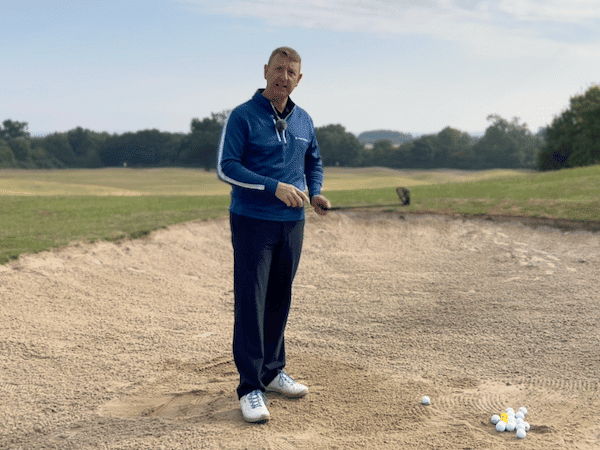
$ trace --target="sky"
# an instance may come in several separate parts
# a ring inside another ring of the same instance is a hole
[[[316,127],[339,123],[352,133],[381,129],[395,130],[415,135],[436,133],[449,126],[470,133],[482,133],[489,125],[488,115],[497,114],[511,121],[515,116],[533,132],[549,124],[569,106],[569,100],[600,81],[600,6],[597,0],[413,0],[398,1],[299,0],[93,0],[0,0],[0,122],[6,119],[27,122],[32,135],[83,128],[114,133],[152,129],[171,132],[189,132],[192,118],[202,119],[244,103],[265,84],[263,68],[273,48],[290,45],[301,54],[303,78],[291,98],[311,115]]]

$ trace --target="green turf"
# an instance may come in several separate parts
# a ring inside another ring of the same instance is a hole
[[[493,178],[487,177],[475,181],[455,182],[447,181],[435,184],[410,186],[411,198],[411,205],[407,207],[394,207],[405,211],[471,215],[501,214],[508,215],[567,219],[585,221],[600,221],[600,166],[593,166],[547,173],[533,173],[527,172],[503,174],[498,172]],[[387,204],[391,207],[398,204],[398,198],[394,190],[389,188],[363,190],[333,191],[326,193],[334,205],[354,205]]]
[[[141,237],[157,229],[180,222],[211,219],[225,214],[229,201],[229,196],[152,196],[126,197],[63,196],[0,196],[0,265],[24,253],[37,252],[66,245],[74,241],[114,240]]]
[[[34,171],[0,171],[0,265],[25,253],[37,252],[66,245],[74,241],[114,240],[144,236],[154,230],[176,223],[194,220],[204,220],[226,215],[229,202],[228,186],[218,181],[214,173],[184,169],[159,169],[137,170],[104,169],[100,170]],[[539,173],[508,171],[469,172],[447,171],[393,171],[386,169],[327,169],[324,193],[335,206],[385,204],[392,210],[471,215],[502,214],[590,221],[600,221],[600,165],[592,167],[562,170],[557,172]],[[411,206],[400,206],[394,187],[407,185],[411,192]]]
[[[445,210],[460,214],[505,214],[552,218],[561,218],[585,221],[600,221],[600,165],[585,168],[571,169],[548,173],[526,173],[519,177],[505,178],[483,181],[452,184],[421,186],[413,189],[416,200],[416,209],[425,210]]]

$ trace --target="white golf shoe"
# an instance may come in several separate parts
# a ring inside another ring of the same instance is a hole
[[[252,423],[257,423],[266,422],[269,418],[270,415],[266,407],[267,401],[265,394],[259,390],[255,390],[245,395],[240,398],[240,403],[244,421]]]
[[[269,384],[266,388],[266,392],[276,392],[288,397],[292,398],[296,398],[305,396],[308,392],[308,388],[292,379],[289,375],[282,371],[269,383]]]

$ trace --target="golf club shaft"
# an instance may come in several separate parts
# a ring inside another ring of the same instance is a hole
[[[328,211],[333,211],[348,210],[353,209],[374,208],[378,208],[391,207],[402,206],[398,204],[388,204],[384,205],[380,204],[381,205],[366,205],[358,206],[360,205],[348,206],[336,206],[328,208],[322,208]]]
[[[400,204],[386,204],[368,205],[358,206],[360,205],[348,206],[341,206],[326,208],[324,207],[322,208],[328,211],[335,211],[355,209],[372,208],[381,208],[401,206],[406,206],[410,204],[410,192],[407,188],[400,187],[395,190],[401,202]]]

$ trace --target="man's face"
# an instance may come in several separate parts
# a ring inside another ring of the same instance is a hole
[[[265,78],[267,81],[266,92],[270,98],[278,98],[289,97],[300,81],[302,75],[300,72],[300,63],[293,61],[281,54],[277,54],[272,60],[270,64],[265,65]]]

